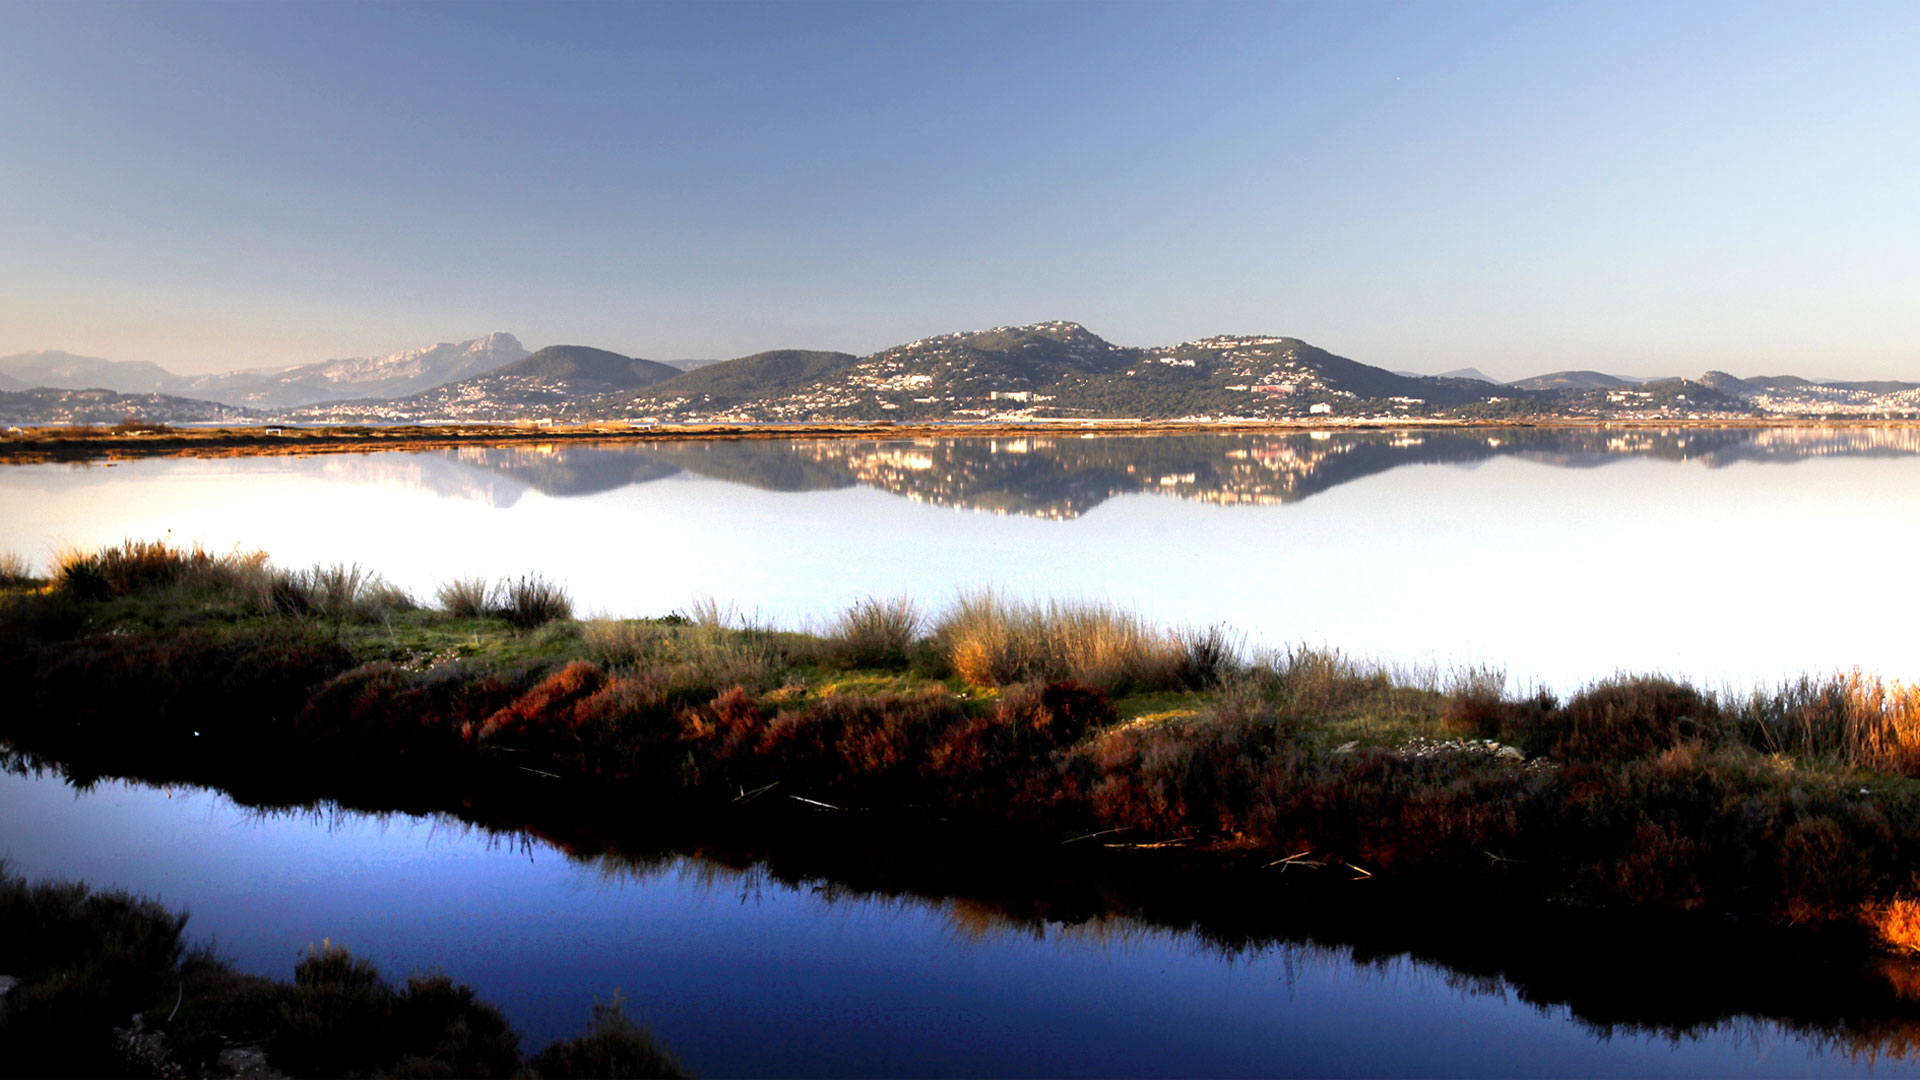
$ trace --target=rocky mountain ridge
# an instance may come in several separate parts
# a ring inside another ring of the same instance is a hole
[[[531,355],[508,333],[372,358],[330,361],[273,372],[242,372],[185,379],[151,365],[122,364],[56,352],[0,358],[0,377],[87,380],[109,373],[125,383],[186,386],[169,401],[128,402],[129,410],[163,422],[193,422],[239,405],[287,422],[555,421],[730,422],[1107,419],[1272,420],[1321,417],[1386,421],[1423,418],[1712,418],[1766,416],[1920,416],[1920,382],[1816,382],[1789,376],[1743,379],[1716,370],[1696,379],[1645,380],[1590,371],[1564,371],[1499,385],[1470,367],[1437,377],[1394,372],[1348,359],[1296,338],[1273,335],[1219,335],[1161,347],[1119,346],[1070,321],[1056,321],[935,335],[861,356],[834,351],[776,350],[685,369],[584,346],[552,346]],[[9,405],[11,416],[98,416],[116,405],[99,395],[66,403],[44,394]]]

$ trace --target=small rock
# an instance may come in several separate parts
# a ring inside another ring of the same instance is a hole
[[[1525,754],[1516,747],[1508,746],[1503,746],[1493,754],[1498,759],[1517,762],[1525,760]]]

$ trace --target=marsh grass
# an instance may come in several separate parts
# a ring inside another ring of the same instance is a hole
[[[926,615],[911,598],[904,595],[890,598],[866,597],[856,601],[829,622],[822,635],[825,661],[844,668],[882,668],[907,666],[927,621]]]
[[[307,569],[292,569],[264,566],[246,578],[246,591],[258,611],[265,614],[338,620],[372,621],[417,608],[417,603],[403,590],[357,564],[315,565]]]
[[[483,577],[455,578],[440,585],[436,591],[435,600],[440,609],[451,616],[462,618],[477,618],[489,616],[499,605],[497,584]]]
[[[608,670],[630,674],[645,673],[674,692],[742,686],[761,693],[784,683],[794,667],[794,652],[806,650],[788,647],[800,641],[799,636],[758,629],[729,629],[724,622],[595,619],[580,625],[585,656]]]
[[[223,554],[213,554],[197,544],[184,548],[162,540],[128,540],[95,550],[68,546],[55,551],[51,576],[57,587],[83,599],[99,600],[172,586],[199,587],[238,587],[267,567],[265,552],[236,550]]]
[[[1753,744],[1764,750],[1856,769],[1911,777],[1920,775],[1920,685],[1898,682],[1856,669],[1821,678],[1803,677],[1770,693],[1755,693],[1735,707],[1735,717]]]
[[[935,623],[933,638],[955,673],[975,686],[991,687],[1019,682],[1071,680],[1113,692],[1170,688],[1181,684],[1183,672],[1198,672],[1200,663],[1179,637],[1150,625],[1136,614],[1101,601],[1022,601],[988,590],[962,593]]]
[[[561,585],[533,572],[511,580],[501,585],[499,605],[495,613],[513,625],[526,630],[572,617],[572,601]]]

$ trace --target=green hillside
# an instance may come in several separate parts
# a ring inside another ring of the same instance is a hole
[[[682,375],[678,368],[650,360],[628,357],[608,350],[576,345],[554,345],[542,349],[525,358],[468,381],[477,381],[497,377],[520,377],[542,380],[604,383],[620,389],[639,388]]]
[[[717,408],[792,394],[827,380],[853,366],[859,359],[851,354],[830,351],[774,350],[696,368],[634,394],[618,395],[604,403],[616,407],[636,400],[686,397],[701,400]]]

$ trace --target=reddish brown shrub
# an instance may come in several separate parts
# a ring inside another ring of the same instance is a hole
[[[602,689],[608,683],[606,674],[589,661],[577,660],[569,663],[487,718],[472,736],[478,741],[510,742],[524,749],[547,749],[554,737],[570,731],[575,725],[572,706]]]
[[[887,695],[871,698],[834,695],[801,710],[783,710],[767,727],[759,751],[762,774],[841,797],[868,800],[884,798],[917,801],[923,797],[918,778],[938,735],[967,720],[959,702],[946,692],[933,691],[911,696]]]
[[[1723,740],[1723,718],[1718,706],[1691,686],[1658,677],[1611,679],[1576,693],[1555,722],[1550,752],[1560,759],[1618,760],[1648,757],[1687,742],[1698,741],[1713,745]]]

